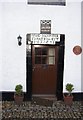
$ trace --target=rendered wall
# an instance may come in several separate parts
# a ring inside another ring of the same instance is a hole
[[[1,4],[0,2],[1,8],[1,16],[2,20],[0,26],[1,24],[1,52],[0,57],[2,61],[0,67],[1,65],[0,83],[0,85],[2,81],[2,84],[0,88],[0,91],[14,91],[15,85],[20,83],[23,84],[24,89],[26,92],[26,34],[29,33],[40,33],[40,20],[44,20],[43,19],[52,21],[52,33],[58,34],[56,33],[65,34],[65,51],[64,70],[63,87],[63,91],[65,91],[65,84],[69,82],[74,84],[75,90],[74,88],[74,92],[81,92],[81,55],[76,56],[72,51],[73,47],[76,45],[81,45],[81,2],[71,2],[67,3],[67,6],[55,6],[33,5],[29,5],[23,2],[2,2]],[[22,36],[22,46],[18,46],[17,39],[17,38],[19,34]]]
[[[83,21],[82,23],[83,19],[83,0],[81,3],[81,44],[83,48]],[[81,90],[83,93],[83,53],[81,56]]]

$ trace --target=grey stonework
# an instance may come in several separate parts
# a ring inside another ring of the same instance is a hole
[[[7,119],[10,120],[22,120],[20,119],[25,120],[25,119],[27,120],[31,120],[29,119],[34,120],[32,119],[37,120],[60,120],[60,119],[64,120],[66,119],[71,120],[75,119],[73,120],[83,120],[83,107],[81,103],[82,102],[76,101],[74,101],[72,105],[72,106],[65,105],[64,101],[55,101],[57,100],[53,101],[52,106],[46,105],[46,107],[43,103],[43,105],[41,104],[37,104],[36,101],[24,101],[21,105],[17,105],[14,101],[3,101],[2,104],[2,114],[1,112],[3,120]]]

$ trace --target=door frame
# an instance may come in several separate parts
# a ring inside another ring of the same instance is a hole
[[[65,35],[64,34],[60,34],[60,41],[58,42],[56,42],[55,46],[59,46],[59,50],[58,57],[59,55],[57,66],[58,71],[57,78],[57,85],[56,88],[57,86],[56,95],[57,99],[61,100],[62,98],[63,100],[63,79],[64,65],[64,56],[65,42]],[[26,50],[26,87],[27,99],[31,100],[32,98],[32,44],[30,44],[31,49],[30,50]],[[30,34],[27,34],[26,45],[28,45],[28,40],[30,40]]]

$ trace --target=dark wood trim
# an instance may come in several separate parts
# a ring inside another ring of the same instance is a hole
[[[60,38],[60,42],[56,44],[60,45],[59,46],[58,59],[57,73],[57,88],[56,95],[58,100],[64,99],[63,98],[63,92],[62,94],[63,88],[63,79],[64,65],[64,56],[65,42],[65,35],[62,35],[61,33]]]
[[[3,91],[5,92],[0,92],[0,101],[14,101],[14,92],[9,92]],[[74,99],[74,101],[83,101],[83,92],[76,92],[78,93],[73,93]],[[24,101],[27,101],[32,100],[27,97],[27,92],[25,92],[24,95]],[[63,101],[63,98],[62,99]]]
[[[77,93],[72,93],[73,97],[73,100],[76,101],[83,101],[83,92],[75,92]],[[66,94],[65,92],[64,94]]]
[[[76,93],[73,93],[74,99],[74,101],[83,101],[83,92],[79,93],[80,92]]]
[[[31,99],[32,97],[32,48],[31,51],[30,50],[27,54],[26,61],[26,82],[27,94],[26,99]]]
[[[11,92],[4,91],[2,92],[0,92],[0,101],[14,101],[14,92],[9,91]],[[32,100],[28,97],[28,93],[26,92],[24,92],[24,101],[29,101]]]

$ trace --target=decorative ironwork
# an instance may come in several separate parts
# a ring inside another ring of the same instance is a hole
[[[51,34],[51,20],[41,20],[40,23],[40,33],[43,34]]]

